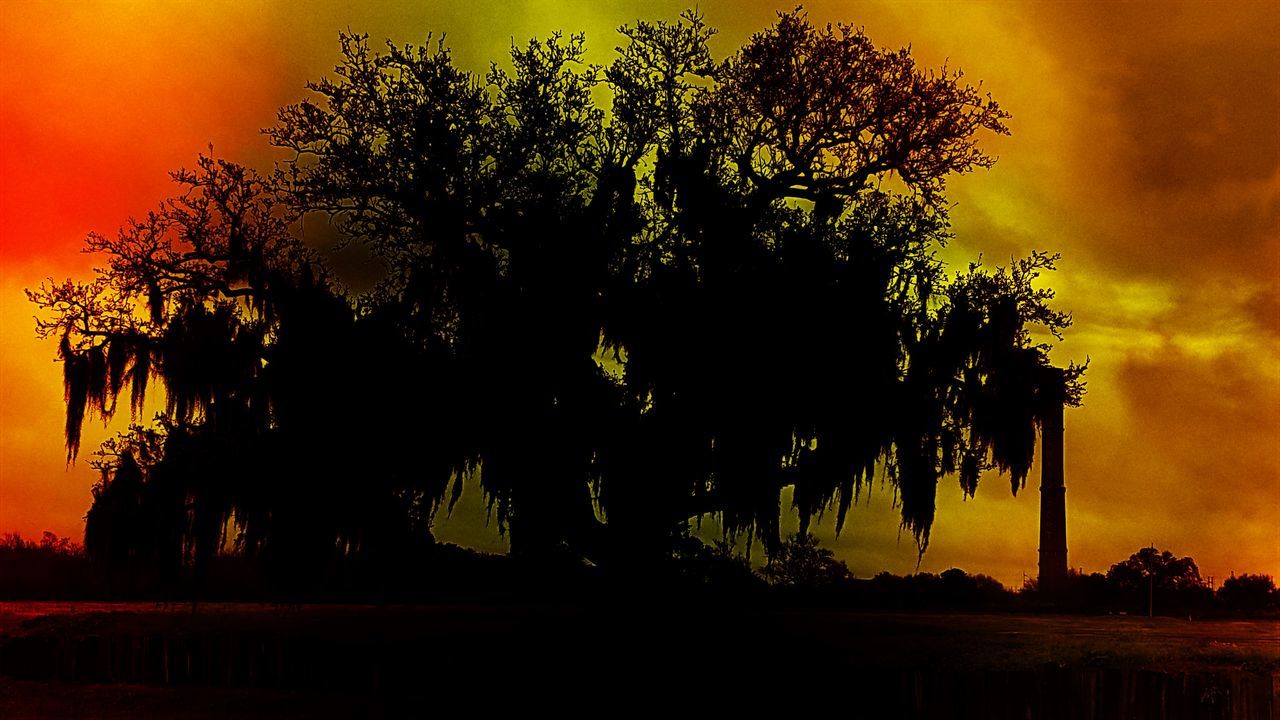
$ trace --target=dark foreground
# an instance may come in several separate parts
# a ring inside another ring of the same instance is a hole
[[[638,604],[593,610],[564,607],[184,605],[0,603],[0,717],[169,718],[288,718],[427,717],[447,703],[487,710],[585,706],[607,716],[644,709],[684,716],[699,704],[721,712],[776,702],[796,708],[815,702],[842,705],[852,717],[1183,718],[1267,718],[1280,709],[1280,623],[1264,621],[1189,622],[1163,618],[868,613],[676,607]]]

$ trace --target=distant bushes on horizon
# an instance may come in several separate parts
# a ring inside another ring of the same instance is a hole
[[[47,531],[37,540],[27,540],[17,533],[0,534],[0,600],[68,600],[339,601],[458,601],[585,600],[603,596],[644,597],[644,592],[694,598],[739,598],[753,602],[788,606],[893,610],[1025,611],[1047,610],[1098,614],[1111,613],[1186,616],[1272,616],[1280,614],[1280,593],[1270,575],[1249,573],[1228,577],[1216,591],[1201,577],[1193,559],[1145,547],[1103,573],[1071,573],[1061,592],[1051,596],[1041,593],[1034,578],[1016,592],[989,576],[952,568],[938,574],[926,572],[898,576],[884,571],[871,578],[858,578],[812,535],[792,534],[758,571],[727,543],[710,544],[691,536],[677,541],[668,564],[650,569],[646,576],[620,576],[589,567],[533,565],[508,556],[483,553],[450,544],[437,544],[403,561],[400,567],[370,567],[352,563],[337,564],[305,587],[277,588],[254,561],[231,555],[215,558],[204,578],[165,584],[146,567],[108,568],[89,559],[80,543]]]
[[[46,531],[39,540],[26,540],[18,533],[0,533],[0,599],[33,599],[40,598],[77,599],[89,597],[85,592],[85,580],[91,567],[81,545],[69,539]]]
[[[0,534],[0,552],[34,552],[73,556],[81,554],[83,550],[82,545],[67,537],[61,537],[49,531],[44,531],[40,540],[25,540],[20,533],[14,532]]]

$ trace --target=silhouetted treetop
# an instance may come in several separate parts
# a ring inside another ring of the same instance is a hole
[[[1124,561],[1115,564],[1106,573],[1107,581],[1122,589],[1146,590],[1150,584],[1158,588],[1174,590],[1206,587],[1207,583],[1202,579],[1197,565],[1191,557],[1178,557],[1169,551],[1160,551],[1153,546],[1140,549]]]
[[[773,585],[794,589],[824,589],[852,579],[854,575],[844,563],[836,559],[832,550],[821,547],[817,538],[813,535],[796,533],[784,540],[765,566],[761,570],[761,575]]]
[[[585,37],[557,35],[511,47],[510,61],[479,75],[458,68],[443,41],[375,48],[365,35],[343,33],[334,74],[310,84],[311,98],[283,108],[267,139],[290,154],[269,177],[212,157],[175,176],[181,194],[110,240],[93,234],[86,247],[108,261],[92,283],[47,284],[30,295],[44,311],[36,331],[59,342],[66,371],[68,452],[74,457],[85,414],[108,418],[126,384],[137,414],[152,376],[164,384],[167,402],[157,425],[163,451],[147,461],[131,450],[107,457],[93,527],[119,527],[134,505],[182,516],[172,552],[192,563],[227,544],[285,559],[300,573],[335,556],[384,557],[398,547],[427,542],[435,510],[457,501],[467,477],[477,477],[515,553],[639,565],[676,553],[700,517],[713,515],[729,538],[748,536],[777,551],[783,491],[790,487],[804,538],[812,517],[832,510],[841,529],[849,509],[877,475],[892,486],[906,527],[926,547],[940,478],[954,474],[969,495],[987,469],[1009,473],[1014,493],[1025,484],[1039,426],[1057,402],[1079,403],[1083,368],[1053,369],[1033,327],[1057,339],[1071,321],[1037,280],[1058,258],[1046,253],[949,274],[935,253],[951,237],[943,191],[948,176],[993,164],[978,142],[984,133],[1006,134],[1004,110],[956,72],[919,70],[907,50],[884,51],[851,26],[816,27],[799,11],[784,14],[726,60],[712,56],[713,31],[698,13],[620,27],[622,43],[607,66],[585,63]],[[319,220],[370,251],[388,272],[374,291],[350,297],[299,237],[301,225]]]
[[[1218,598],[1227,609],[1247,613],[1259,613],[1269,610],[1274,612],[1280,608],[1280,594],[1271,576],[1262,574],[1247,574],[1233,575],[1224,581],[1217,594]]]
[[[270,286],[318,269],[313,254],[287,231],[291,215],[258,174],[234,163],[202,156],[196,168],[172,173],[182,192],[139,220],[132,219],[113,237],[92,232],[86,240],[85,252],[106,255],[107,264],[92,282],[48,282],[26,294],[48,314],[37,318],[36,335],[59,340],[67,408],[66,436],[69,461],[78,451],[81,426],[86,414],[108,420],[116,411],[116,398],[127,384],[131,389],[130,407],[135,418],[142,407],[151,375],[158,373],[165,378],[169,411],[182,422],[208,409],[228,373],[253,372],[253,346],[262,327],[243,312],[246,302],[264,316],[273,312],[266,295]]]
[[[919,70],[907,49],[880,51],[860,29],[847,25],[814,27],[801,10],[781,15],[773,26],[755,35],[723,68],[717,102],[724,103],[732,123],[729,135],[734,160],[740,172],[766,197],[793,197],[827,202],[864,191],[873,178],[896,173],[907,185],[931,202],[940,202],[947,175],[991,166],[995,160],[978,147],[976,133],[981,130],[1009,134],[1003,122],[1009,115],[979,89],[959,83],[964,74],[943,69],[935,73]]]

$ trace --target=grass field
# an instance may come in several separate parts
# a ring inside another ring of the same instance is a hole
[[[715,607],[415,606],[273,606],[238,604],[177,605],[86,603],[0,603],[0,717],[415,717],[441,693],[484,693],[488,687],[535,688],[549,697],[591,689],[607,696],[675,686],[694,693],[739,685],[742,698],[810,683],[814,691],[871,693],[913,717],[1267,717],[1280,703],[1280,623],[1273,621],[1191,621],[1163,618],[771,610]]]

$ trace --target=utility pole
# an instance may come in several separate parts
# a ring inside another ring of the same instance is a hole
[[[1156,614],[1156,573],[1147,575],[1147,618],[1155,618]]]

